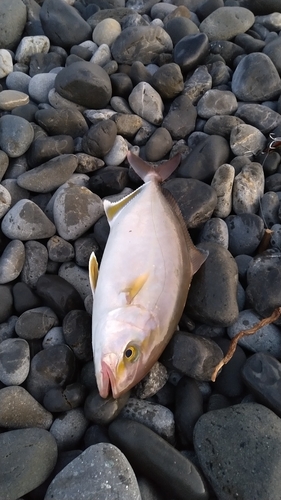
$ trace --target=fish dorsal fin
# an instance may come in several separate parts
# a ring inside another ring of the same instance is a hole
[[[116,202],[109,202],[111,201],[105,199],[103,202],[105,213],[108,221],[110,225],[111,225],[114,219],[123,208],[140,193],[144,186],[140,186],[140,187],[131,193],[120,200]]]
[[[129,305],[140,291],[148,279],[149,274],[148,272],[140,275],[135,278],[126,288],[122,290],[122,293],[125,293],[127,305],[128,303]]]
[[[98,277],[98,264],[95,253],[93,251],[90,256],[89,263],[89,278],[92,291],[93,295],[95,290]]]
[[[185,238],[186,244],[190,257],[191,264],[192,268],[192,274],[195,274],[208,257],[209,252],[196,248],[190,236],[185,223],[183,216],[179,207],[176,201],[168,189],[162,187],[162,192],[166,199],[169,203],[173,211],[176,215],[180,224]]]
[[[166,161],[160,165],[156,167],[154,167],[139,157],[135,155],[129,151],[127,154],[127,158],[130,164],[134,170],[144,182],[148,182],[150,180],[155,179],[159,182],[166,180],[174,171],[178,166],[182,157],[179,153],[172,158]]]

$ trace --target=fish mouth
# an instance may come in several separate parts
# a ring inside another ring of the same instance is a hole
[[[99,379],[97,382],[100,395],[102,398],[106,398],[112,393],[113,398],[116,398],[117,393],[114,373],[116,370],[117,362],[117,358],[114,354],[110,354],[106,356],[105,355],[105,359],[101,361],[101,371]]]

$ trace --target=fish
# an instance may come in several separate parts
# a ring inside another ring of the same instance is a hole
[[[207,258],[207,254],[194,246],[178,206],[169,192],[162,187],[162,182],[168,178],[180,163],[181,157],[179,153],[156,168],[129,151],[127,157],[129,164],[144,182],[140,187],[117,202],[103,201],[110,230],[99,269],[97,259],[93,251],[89,260],[89,278],[93,296],[92,323],[92,342],[96,381],[100,397],[105,398],[112,395],[116,399],[126,393],[147,375],[162,353],[176,329],[184,309],[192,277]]]

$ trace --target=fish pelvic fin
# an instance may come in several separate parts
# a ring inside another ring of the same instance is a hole
[[[181,156],[179,153],[172,158],[166,161],[160,165],[156,167],[154,167],[139,157],[135,155],[129,151],[127,154],[127,158],[130,164],[134,170],[144,182],[147,182],[154,179],[158,182],[162,182],[168,178],[174,171],[178,166],[181,160]]]
[[[95,253],[93,251],[90,256],[89,263],[89,278],[92,291],[93,295],[94,294],[96,286],[98,275],[98,264]]]
[[[196,273],[208,257],[209,253],[207,250],[203,250],[196,248],[191,238],[187,228],[181,211],[176,201],[168,189],[162,187],[162,191],[166,199],[169,203],[174,213],[176,214],[184,235],[186,244],[190,257],[192,276]]]
[[[146,282],[149,276],[148,272],[140,275],[133,280],[126,288],[121,291],[125,293],[127,305],[128,303],[129,305],[140,291]]]
[[[111,225],[113,221],[120,211],[133,199],[139,194],[143,187],[142,185],[141,187],[137,189],[117,202],[110,202],[109,200],[105,199],[103,202],[105,213],[109,224]]]

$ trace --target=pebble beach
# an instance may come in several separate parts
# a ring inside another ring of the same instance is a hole
[[[212,382],[213,371],[227,353],[232,339],[241,331],[249,329],[281,307],[281,0],[178,0],[163,2],[152,0],[0,0],[0,500],[281,500],[281,318],[240,339],[233,357]],[[88,271],[89,258],[93,249],[100,261],[110,232],[102,200],[118,201],[141,185],[141,180],[126,161],[129,150],[156,166],[180,152],[181,164],[163,184],[177,202],[195,245],[210,254],[193,278],[185,308],[176,332],[153,369],[134,389],[119,398],[101,398],[96,385],[92,351],[92,296]]]

